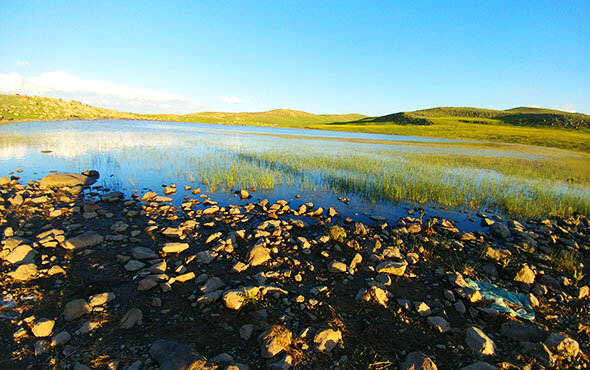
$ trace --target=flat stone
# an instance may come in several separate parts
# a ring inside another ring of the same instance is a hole
[[[139,291],[146,291],[151,289],[158,285],[158,282],[151,276],[149,276],[139,281],[137,289]]]
[[[190,244],[186,243],[171,242],[165,244],[162,249],[163,252],[168,254],[173,253],[180,253],[188,249]]]
[[[131,249],[131,253],[135,259],[141,260],[150,259],[154,259],[158,257],[155,252],[151,249],[144,247],[135,247]]]
[[[376,267],[377,273],[384,273],[392,275],[403,276],[405,272],[407,265],[406,261],[401,262],[385,261],[381,263]]]
[[[221,279],[217,277],[213,277],[208,280],[207,281],[200,289],[201,293],[205,294],[208,293],[218,290],[224,287],[225,283]]]
[[[22,244],[15,248],[6,256],[5,261],[6,261],[14,265],[30,263],[34,263],[34,259],[38,252],[36,251],[28,245]]]
[[[38,273],[37,265],[30,263],[27,264],[22,264],[14,271],[7,273],[12,279],[20,281],[28,281]]]
[[[64,316],[67,321],[71,321],[75,319],[91,312],[91,309],[84,299],[77,299],[67,303],[64,307]]]
[[[61,173],[51,174],[46,176],[39,181],[39,187],[42,189],[50,188],[73,187],[82,185],[91,185],[95,183],[99,177],[97,171],[91,171],[93,176],[88,176],[83,174],[69,173]]]
[[[183,283],[187,281],[189,281],[195,278],[195,273],[193,272],[189,272],[177,276],[175,277],[175,281]]]
[[[80,235],[69,239],[68,239],[62,244],[63,248],[71,250],[81,249],[91,247],[103,242],[104,238],[100,235],[93,231],[88,231]]]
[[[124,266],[124,268],[126,271],[133,272],[137,271],[145,267],[145,263],[143,263],[137,260],[129,260]]]

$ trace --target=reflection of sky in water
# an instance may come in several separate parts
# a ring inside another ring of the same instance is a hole
[[[450,140],[328,131],[266,127],[214,125],[208,124],[100,120],[92,121],[37,122],[0,125],[0,174],[4,175],[17,169],[23,169],[22,180],[36,180],[51,170],[77,172],[87,169],[97,169],[101,174],[99,184],[109,188],[130,191],[140,186],[157,190],[163,182],[176,182],[180,187],[185,184],[199,187],[199,179],[194,175],[204,163],[217,162],[229,167],[238,153],[258,153],[282,151],[332,155],[357,154],[387,160],[399,160],[397,154],[409,153],[430,154],[465,154],[532,158],[541,160],[545,155],[483,149],[472,149],[396,144],[396,141],[419,142],[455,142]],[[349,213],[378,208],[381,213],[401,212],[399,208],[370,204],[354,198],[348,208]],[[258,192],[277,199],[302,191],[296,184],[283,184],[273,189]],[[502,174],[487,170],[455,169],[448,172],[461,171],[475,175],[475,179],[503,178]],[[328,191],[322,194],[307,194],[308,198],[335,201],[336,195]],[[379,144],[326,140],[321,138],[380,140]],[[321,182],[321,173],[310,170],[306,175],[311,176],[311,180]],[[548,188],[555,187],[559,192],[569,191],[566,185],[547,184]],[[316,139],[300,138],[296,136],[314,136]],[[384,144],[382,140],[388,140],[392,144]]]

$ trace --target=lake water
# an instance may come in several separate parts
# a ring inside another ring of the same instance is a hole
[[[509,156],[521,156],[525,154],[497,150],[455,148],[435,145],[462,142],[457,140],[284,128],[165,122],[112,120],[15,123],[0,126],[0,175],[6,175],[17,170],[22,170],[18,175],[24,181],[37,180],[52,171],[65,172],[80,172],[87,169],[97,169],[101,176],[97,184],[106,189],[142,193],[149,189],[160,193],[164,184],[177,184],[178,190],[173,200],[178,205],[189,192],[183,190],[185,185],[201,189],[222,204],[240,202],[232,193],[239,188],[256,188],[253,200],[267,198],[271,201],[282,199],[293,201],[295,205],[310,201],[325,207],[333,206],[343,215],[364,219],[369,215],[379,215],[394,220],[405,215],[416,204],[405,199],[395,202],[368,189],[373,179],[383,187],[385,179],[379,175],[388,171],[403,171],[409,153],[453,154],[470,152],[480,155]],[[472,230],[479,227],[463,214],[454,210],[430,209],[429,214],[454,219],[464,228]],[[417,170],[399,175],[413,181],[412,176],[429,177],[458,176],[456,170],[444,172],[437,168],[437,172],[423,172]],[[500,176],[492,171],[467,171],[472,181],[485,181],[489,177]],[[338,196],[352,199],[348,205],[338,201]],[[539,154],[526,154],[531,159],[544,157]]]

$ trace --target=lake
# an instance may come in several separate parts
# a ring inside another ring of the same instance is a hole
[[[379,215],[394,220],[406,214],[416,206],[426,208],[429,216],[435,215],[456,220],[466,230],[478,228],[467,216],[472,210],[490,208],[499,214],[512,212],[533,215],[556,207],[584,211],[590,208],[590,191],[587,184],[573,184],[553,178],[544,172],[525,174],[516,166],[535,167],[530,164],[574,158],[579,154],[558,150],[538,148],[531,150],[514,147],[456,140],[302,129],[168,122],[110,120],[13,123],[0,126],[0,173],[4,176],[14,171],[23,181],[36,180],[51,172],[80,172],[87,169],[97,169],[101,175],[97,185],[109,190],[119,190],[128,194],[153,190],[160,193],[164,185],[177,184],[178,189],[173,202],[178,205],[191,192],[183,190],[185,186],[201,189],[221,204],[240,201],[233,194],[240,188],[253,189],[253,200],[267,198],[271,201],[285,199],[298,204],[311,201],[325,207],[334,206],[342,215],[365,219],[370,215]],[[478,166],[464,164],[466,160],[478,159]],[[349,204],[338,201],[338,197],[350,198]]]

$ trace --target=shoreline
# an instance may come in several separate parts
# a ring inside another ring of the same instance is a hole
[[[121,369],[147,369],[165,365],[172,354],[185,366],[201,361],[203,368],[235,369],[258,368],[407,368],[432,363],[443,370],[467,367],[482,360],[488,364],[470,368],[520,368],[536,364],[560,368],[589,366],[590,310],[588,291],[590,256],[590,221],[588,217],[507,221],[478,213],[488,232],[463,232],[449,221],[428,215],[411,215],[391,221],[374,214],[367,224],[337,215],[337,210],[303,200],[253,203],[245,191],[228,206],[219,205],[197,190],[177,208],[166,194],[147,193],[126,198],[122,193],[89,188],[99,175],[91,171],[65,177],[61,174],[50,175],[37,182],[19,183],[17,177],[0,179],[2,225],[2,301],[0,325],[4,366],[43,368],[101,367],[116,362]],[[491,306],[472,282],[485,282],[512,293],[519,293],[533,310],[534,320],[526,320]],[[174,194],[176,187],[166,187],[163,193]]]

